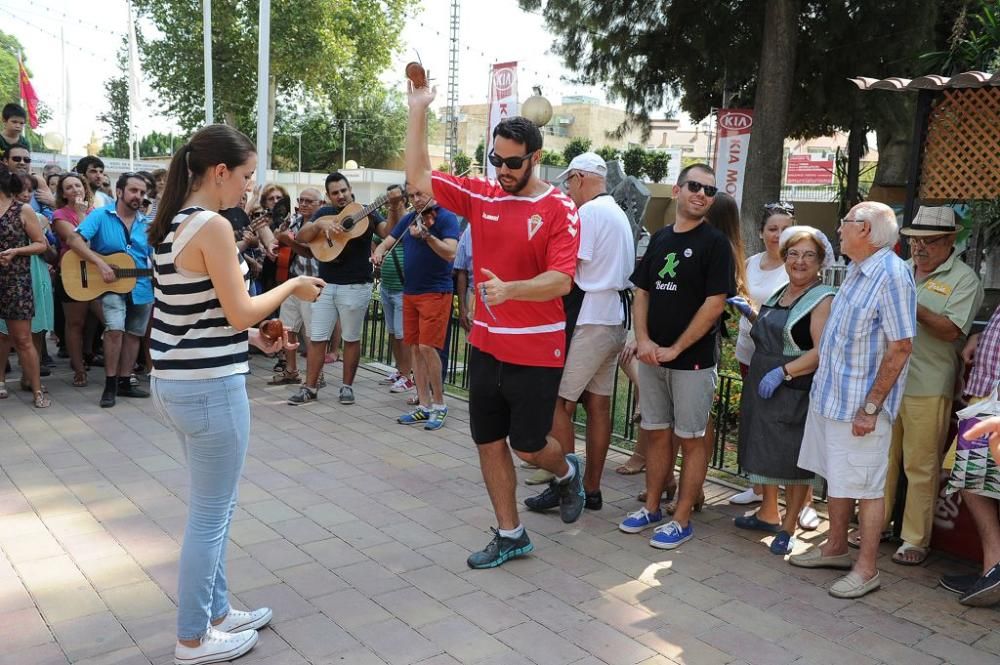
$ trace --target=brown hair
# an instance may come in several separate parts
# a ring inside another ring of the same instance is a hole
[[[254,145],[247,136],[229,125],[213,124],[204,127],[195,133],[188,142],[181,147],[171,160],[166,183],[159,202],[156,215],[148,231],[150,245],[156,248],[166,236],[174,218],[191,192],[197,189],[203,176],[212,168],[222,163],[232,170],[247,162],[256,151]]]
[[[289,195],[286,189],[282,186],[274,183],[266,184],[261,192],[258,203],[263,208],[268,208],[266,203],[268,197],[272,191],[276,190],[280,191],[283,197],[287,198]]]
[[[735,266],[735,276],[737,293],[745,296],[748,295],[746,272],[746,259],[740,232],[740,214],[738,205],[732,196],[720,190],[716,195],[706,215],[707,221],[725,235],[730,242]]]
[[[55,196],[57,208],[62,208],[70,205],[63,192],[63,185],[66,180],[72,178],[77,179],[83,185],[84,191],[84,198],[89,208],[93,206],[93,194],[85,177],[75,172],[68,172],[60,175],[56,188]]]
[[[824,245],[813,233],[804,230],[793,233],[782,244],[780,251],[780,255],[783,260],[786,260],[788,248],[806,239],[811,240],[816,248],[817,252],[817,260],[821,266],[826,257],[826,250]]]

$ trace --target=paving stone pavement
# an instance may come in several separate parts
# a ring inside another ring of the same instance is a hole
[[[275,620],[241,663],[443,665],[742,663],[1000,663],[1000,611],[964,607],[935,583],[941,572],[967,571],[969,565],[934,555],[924,567],[903,567],[890,563],[891,547],[881,551],[883,589],[857,602],[834,599],[825,592],[838,572],[792,568],[765,548],[766,540],[730,526],[739,509],[726,504],[731,489],[708,483],[706,511],[696,515],[695,539],[673,552],[654,550],[643,536],[622,535],[615,525],[635,504],[643,476],[623,477],[611,471],[623,458],[613,453],[604,481],[605,508],[567,526],[554,515],[522,514],[537,550],[496,570],[471,571],[465,556],[487,543],[492,519],[463,403],[452,398],[447,426],[434,433],[395,424],[403,399],[377,384],[378,374],[362,368],[356,385],[357,405],[344,407],[335,402],[339,365],[326,370],[331,385],[317,402],[298,408],[284,405],[291,388],[267,386],[268,364],[258,356],[248,384],[255,422],[227,559],[234,605],[273,607]],[[63,361],[48,382],[54,406],[47,410],[31,409],[29,395],[15,390],[0,408],[0,665],[170,663],[174,641],[177,561],[185,517],[187,477],[176,436],[155,418],[150,400],[121,399],[113,410],[98,409],[100,373],[94,369],[90,388],[74,389]],[[519,500],[538,491],[519,484]]]

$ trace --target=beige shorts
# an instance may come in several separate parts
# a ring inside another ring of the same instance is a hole
[[[874,431],[862,437],[852,435],[852,423],[829,419],[810,409],[806,420],[798,464],[800,468],[812,471],[827,480],[828,496],[835,498],[883,499],[888,463],[888,454],[892,437],[892,424],[884,411],[880,412]]]
[[[622,326],[582,324],[575,327],[559,388],[559,396],[567,401],[576,402],[584,391],[603,396],[610,396],[613,392],[618,356],[625,344],[626,332]]]
[[[312,314],[312,303],[298,298],[293,295],[282,302],[279,312],[279,317],[283,324],[292,332],[298,334],[304,334],[308,336],[311,326]]]

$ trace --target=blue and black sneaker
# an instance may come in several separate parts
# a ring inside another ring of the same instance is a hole
[[[567,454],[566,459],[575,472],[572,478],[565,482],[558,485],[560,496],[560,515],[564,523],[571,523],[576,521],[583,512],[586,500],[583,483],[584,465],[575,454]]]
[[[470,555],[467,560],[468,567],[475,569],[484,569],[498,567],[510,559],[526,555],[534,549],[525,529],[518,538],[509,538],[501,536],[497,530],[491,527],[494,537],[484,549]]]

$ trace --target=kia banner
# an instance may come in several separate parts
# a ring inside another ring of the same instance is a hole
[[[721,109],[718,113],[718,132],[716,144],[715,163],[718,187],[735,198],[737,205],[741,203],[753,116],[753,109]]]
[[[493,130],[500,121],[510,116],[518,116],[519,108],[517,93],[517,62],[494,64],[491,71],[488,114],[489,118],[486,141],[486,156],[493,151]],[[486,159],[486,176],[491,179],[496,179],[496,168]]]

